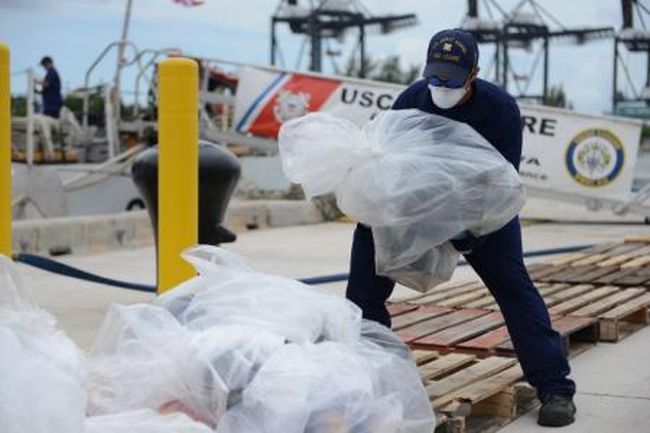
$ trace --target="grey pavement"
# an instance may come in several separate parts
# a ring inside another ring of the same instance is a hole
[[[580,412],[576,425],[561,431],[574,432],[650,432],[650,327],[617,344],[601,344],[573,360],[574,376],[578,383],[580,393],[577,399]],[[260,271],[279,274],[294,278],[308,277],[347,272],[353,225],[346,223],[328,223],[315,225],[267,229],[241,233],[237,242],[225,247],[241,254]],[[154,295],[109,287],[53,275],[26,266],[19,265],[32,288],[37,303],[57,316],[63,329],[83,348],[89,348],[110,304],[144,302],[151,300]],[[650,234],[650,228],[637,220],[606,219],[589,219],[590,214],[581,215],[574,210],[581,222],[543,223],[524,226],[523,232],[524,249],[528,251],[547,248],[620,241],[627,235]],[[155,250],[149,247],[98,254],[75,255],[59,258],[63,262],[109,277],[151,284],[155,283]],[[532,413],[507,426],[504,432],[537,432]],[[468,266],[457,269],[454,280],[463,282],[477,279]],[[345,282],[320,286],[335,293],[344,294]],[[414,291],[401,287],[395,291],[395,298],[413,295]],[[560,206],[555,210],[564,216],[564,209]],[[540,258],[531,261],[545,260]]]
[[[650,358],[650,327],[644,329],[615,344],[602,343],[572,360],[573,377],[577,384],[578,392],[575,399],[578,410],[576,424],[558,430],[564,433],[650,433],[650,366],[648,362]],[[549,428],[543,428],[536,425],[536,413],[531,412],[502,429],[501,433],[540,432],[548,432]]]

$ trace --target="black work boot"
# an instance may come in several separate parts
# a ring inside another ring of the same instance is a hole
[[[575,419],[576,408],[571,396],[559,395],[550,395],[542,399],[542,405],[539,412],[538,420],[538,424],[542,426],[553,427],[560,427],[569,425],[573,423]]]

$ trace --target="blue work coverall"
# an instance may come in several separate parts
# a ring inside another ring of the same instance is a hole
[[[57,71],[53,68],[49,68],[44,80],[46,83],[43,88],[42,92],[43,106],[43,114],[55,118],[59,118],[60,113],[63,103],[60,79]]]
[[[570,370],[559,334],[552,329],[548,312],[545,303],[531,280],[524,264],[519,219],[515,218],[498,231],[470,242],[471,252],[465,254],[466,259],[488,288],[500,307],[517,354],[527,379],[537,390],[541,399],[550,394],[574,395],[576,385],[568,377]],[[522,151],[522,126],[518,106],[512,97],[502,89],[484,80],[476,79],[471,98],[462,104],[447,110],[440,109],[433,104],[426,80],[422,80],[413,84],[400,95],[393,106],[396,110],[414,108],[468,124],[484,137],[518,170]],[[354,234],[347,292],[347,297],[362,309],[365,318],[377,321],[390,327],[391,323],[385,304],[393,290],[395,284],[391,279],[375,274],[374,247],[371,228],[358,224]]]

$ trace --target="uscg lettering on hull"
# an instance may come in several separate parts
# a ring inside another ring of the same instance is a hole
[[[344,86],[341,92],[341,102],[345,104],[352,105],[356,104],[364,108],[369,108],[374,106],[381,110],[387,110],[391,108],[394,99],[393,95],[385,93],[377,93],[373,91],[365,90],[367,91],[360,91],[357,89]]]
[[[524,130],[531,134],[554,137],[556,133],[557,120],[550,118],[541,118],[534,116],[522,115],[522,126]]]

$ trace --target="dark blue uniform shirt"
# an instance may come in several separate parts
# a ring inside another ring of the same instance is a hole
[[[421,80],[413,84],[400,95],[393,105],[393,109],[408,109],[415,108],[468,124],[479,133],[499,151],[518,170],[521,157],[522,145],[522,130],[520,112],[517,104],[512,96],[497,86],[481,79],[476,79],[473,92],[469,100],[462,104],[447,110],[436,107],[433,103],[426,80]]]
[[[43,87],[42,93],[43,105],[43,111],[44,113],[53,117],[58,117],[62,104],[61,84],[59,76],[55,68],[49,68],[45,77],[47,85]]]

